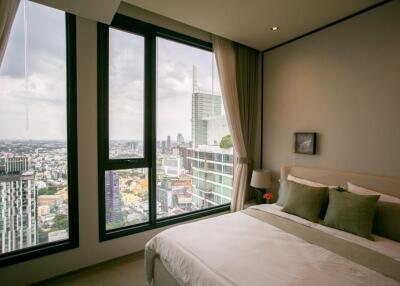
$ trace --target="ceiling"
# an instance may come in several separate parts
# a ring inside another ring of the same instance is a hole
[[[328,24],[380,2],[380,0],[276,0],[122,0],[128,3],[175,20],[260,50],[264,50]],[[278,31],[271,31],[271,26],[280,26]]]

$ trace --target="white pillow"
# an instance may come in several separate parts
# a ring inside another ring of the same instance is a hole
[[[310,181],[306,179],[296,177],[290,174],[288,174],[287,180],[290,181],[292,181],[301,184],[313,187],[322,187],[337,188],[337,186],[330,186],[316,182]]]
[[[370,190],[360,186],[355,185],[349,182],[347,182],[347,185],[348,191],[356,194],[365,195],[380,195],[379,200],[380,201],[395,203],[396,203],[400,204],[400,198],[396,198],[396,197],[380,193],[376,191]]]

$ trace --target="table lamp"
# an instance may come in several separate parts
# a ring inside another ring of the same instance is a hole
[[[266,189],[270,188],[271,184],[271,172],[268,170],[258,169],[260,170],[253,170],[250,186],[254,187],[256,190],[256,204],[260,204],[265,203],[265,201],[263,197],[264,194]]]

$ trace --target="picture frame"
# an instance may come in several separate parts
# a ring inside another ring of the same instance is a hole
[[[316,153],[316,145],[317,133],[313,132],[295,132],[294,135],[295,140],[294,141],[294,153],[300,154],[315,155]]]

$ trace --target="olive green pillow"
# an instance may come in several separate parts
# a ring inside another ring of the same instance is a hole
[[[324,221],[324,225],[345,231],[370,239],[372,239],[371,235],[375,211],[379,195],[360,195],[348,192],[339,192],[335,190],[329,190],[329,204]]]
[[[282,210],[287,213],[295,215],[314,222],[318,222],[319,215],[321,211],[322,203],[329,188],[325,187],[313,187],[296,183],[289,181],[289,189],[286,201]]]
[[[384,237],[388,238],[392,240],[400,241],[400,228],[399,224],[400,218],[400,204],[390,202],[382,201],[378,201],[373,224],[373,228],[372,233]]]

